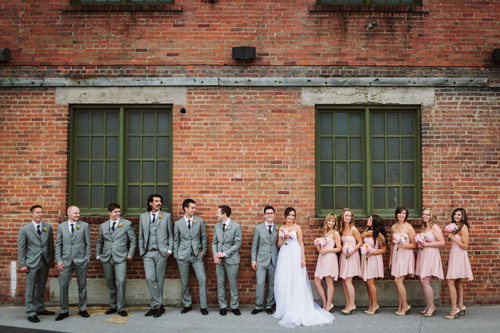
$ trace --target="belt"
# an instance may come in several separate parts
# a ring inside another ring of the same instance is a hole
[[[152,248],[148,251],[158,251],[158,249],[156,248]]]

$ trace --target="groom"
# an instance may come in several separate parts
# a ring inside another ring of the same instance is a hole
[[[275,209],[271,206],[264,207],[264,216],[265,222],[258,224],[254,229],[251,253],[251,265],[253,270],[256,271],[257,282],[256,291],[256,308],[250,313],[253,315],[257,314],[263,310],[264,303],[266,274],[268,281],[268,292],[266,302],[266,314],[272,314],[275,306],[274,293],[274,275],[278,252],[277,242],[278,234],[278,226],[274,224],[275,214]]]

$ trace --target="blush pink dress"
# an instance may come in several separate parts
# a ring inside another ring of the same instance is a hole
[[[316,268],[314,276],[321,279],[327,276],[331,276],[336,282],[338,279],[338,259],[336,253],[330,253],[323,254],[319,254],[318,256]],[[335,246],[335,240],[330,237],[325,237],[326,241],[326,245],[322,249],[333,249]]]
[[[414,254],[413,249],[398,248],[398,244],[394,244],[392,252],[392,262],[391,275],[397,277],[409,275],[412,276],[414,275],[415,263],[415,258]],[[408,239],[409,235],[405,234]]]
[[[347,258],[345,253],[342,250],[340,257],[340,262],[339,277],[343,279],[355,276],[361,276],[360,256],[358,251],[354,252]],[[343,245],[347,244],[351,244],[355,246],[357,242],[354,236],[342,236],[341,239]]]
[[[361,254],[361,272],[362,272],[361,276],[364,281],[374,278],[384,278],[384,271],[382,254],[374,255],[367,257],[366,254]],[[373,237],[367,237],[363,239],[363,243],[371,246],[374,252],[375,251],[380,249],[378,241],[374,242]]]
[[[439,279],[443,279],[444,277],[440,252],[439,248],[433,247],[425,247],[418,250],[418,252],[415,270],[415,275],[422,277],[433,276]],[[427,237],[427,242],[437,242],[431,230],[423,234]]]
[[[456,242],[452,241],[450,253],[448,263],[448,269],[446,279],[464,279],[473,280],[473,276],[469,259],[467,251],[459,247]],[[456,236],[461,242],[461,236],[455,235]]]

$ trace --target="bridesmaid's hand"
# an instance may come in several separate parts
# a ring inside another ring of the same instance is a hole
[[[306,266],[306,262],[305,259],[302,259],[301,262],[301,266],[302,268]]]

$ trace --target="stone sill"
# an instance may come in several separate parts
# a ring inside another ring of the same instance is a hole
[[[155,4],[143,5],[145,4],[129,5],[114,4],[104,5],[85,5],[71,4],[63,9],[63,12],[182,12],[182,5],[178,4]]]
[[[317,4],[309,4],[309,13],[318,12],[367,12],[371,13],[376,12],[401,13],[420,13],[424,14],[429,13],[429,6],[407,6],[403,5],[399,6],[375,5],[351,5]]]

